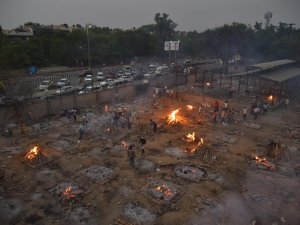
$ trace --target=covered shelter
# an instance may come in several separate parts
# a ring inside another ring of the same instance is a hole
[[[289,91],[289,85],[293,79],[300,77],[300,67],[297,67],[294,60],[285,59],[283,60],[279,60],[262,63],[247,66],[247,70],[243,72],[229,75],[228,76],[230,79],[230,90],[232,90],[232,79],[236,77],[239,81],[238,88],[238,97],[240,94],[240,90],[241,84],[245,84],[247,92],[249,89],[249,85],[252,84],[253,92],[257,92],[263,94],[276,95],[279,101],[284,94],[286,96]]]

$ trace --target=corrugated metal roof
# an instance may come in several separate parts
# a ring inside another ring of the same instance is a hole
[[[262,63],[252,65],[250,66],[258,68],[262,70],[270,69],[280,66],[285,65],[296,62],[293,60],[287,59],[283,59],[285,60],[279,60],[273,61]]]
[[[226,67],[220,64],[201,64],[203,65],[194,66],[197,68],[203,71],[209,71],[221,69]]]
[[[280,82],[293,78],[297,76],[300,76],[300,68],[298,67],[290,67],[292,68],[287,68],[276,71],[269,73],[261,75],[258,76],[269,80]]]

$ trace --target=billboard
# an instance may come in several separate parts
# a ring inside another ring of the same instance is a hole
[[[168,41],[164,43],[164,50],[167,51],[179,51],[180,41]]]

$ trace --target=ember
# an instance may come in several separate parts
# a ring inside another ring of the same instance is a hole
[[[260,165],[266,168],[271,170],[275,170],[275,166],[274,164],[270,162],[264,157],[255,156],[254,158],[257,165]]]
[[[199,147],[204,144],[204,140],[201,138],[196,147],[191,150],[192,153],[196,151],[198,148]]]
[[[39,148],[40,147],[36,146],[34,147],[25,155],[25,159],[30,161],[36,158],[38,155],[40,151],[39,152]]]
[[[173,193],[171,191],[167,186],[163,184],[162,186],[157,186],[155,189],[163,194],[167,196],[172,196]]]
[[[185,141],[187,142],[191,142],[195,141],[195,132],[191,133],[189,133],[189,134],[184,136]]]
[[[189,110],[193,110],[195,107],[191,105],[187,105],[187,109]]]
[[[271,95],[266,98],[270,101],[274,100],[273,99],[273,95]]]
[[[124,141],[121,141],[121,146],[126,149],[128,149],[129,145],[129,144]]]
[[[71,186],[70,186],[66,188],[63,193],[63,197],[67,200],[71,200],[76,198],[76,194],[73,193],[73,190]]]
[[[178,122],[176,118],[176,114],[178,113],[180,109],[177,109],[173,111],[172,112],[168,117],[168,122],[169,124]]]

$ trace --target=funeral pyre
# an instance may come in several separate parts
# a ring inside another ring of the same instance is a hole
[[[64,182],[66,183],[61,183],[58,185],[50,189],[49,192],[53,195],[60,198],[60,201],[64,203],[72,203],[79,200],[79,197],[84,194],[84,189],[79,187],[77,184],[69,182]]]
[[[174,171],[176,176],[189,180],[195,182],[199,182],[204,179],[206,175],[206,171],[195,166],[183,165],[185,166],[177,166]]]
[[[172,183],[164,181],[150,179],[150,181],[148,185],[143,188],[147,195],[151,199],[153,199],[157,201],[161,201],[165,203],[169,202],[175,199],[176,196],[180,194],[179,187],[176,185]]]
[[[47,158],[43,152],[41,150],[39,146],[35,146],[29,150],[25,155],[24,157],[25,161],[26,164],[32,167],[34,167],[40,164],[46,160],[44,159],[48,159]]]

